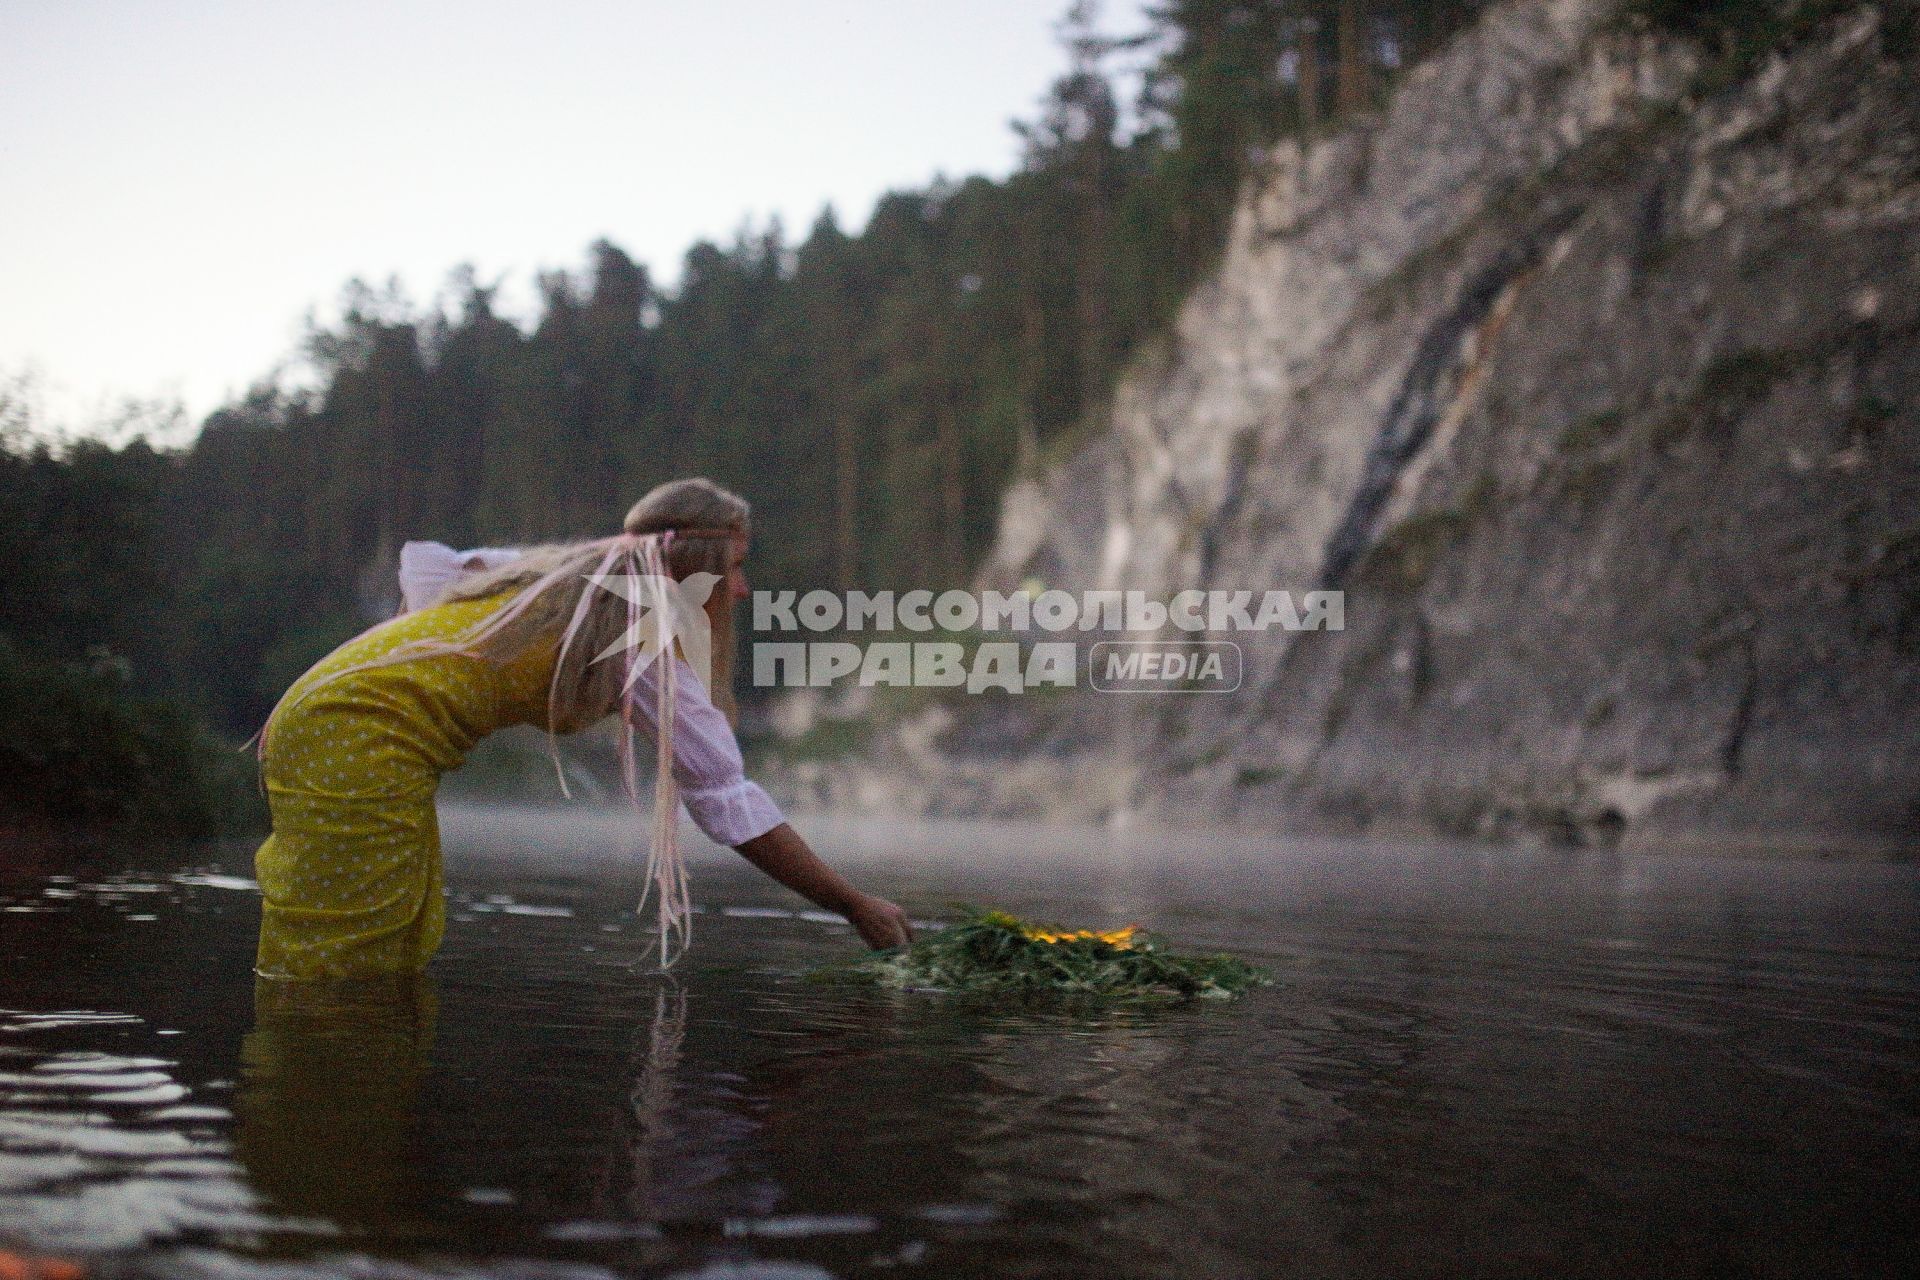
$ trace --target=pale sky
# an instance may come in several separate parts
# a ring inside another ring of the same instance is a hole
[[[700,237],[727,243],[743,222],[778,215],[797,239],[827,203],[856,231],[885,190],[923,186],[937,174],[1005,176],[1019,156],[1010,120],[1028,117],[1066,60],[1053,34],[1066,0],[741,0],[709,5],[670,0],[419,3],[414,0],[0,0],[0,375],[34,374],[47,417],[83,430],[123,397],[180,399],[192,424],[294,355],[309,310],[326,319],[350,277],[380,284],[394,274],[417,303],[429,300],[459,262],[505,280],[505,310],[525,308],[537,268],[582,266],[588,244],[605,235],[670,283],[686,248]],[[1104,28],[1139,31],[1143,0],[1107,0]]]

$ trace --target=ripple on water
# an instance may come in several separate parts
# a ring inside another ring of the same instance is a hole
[[[1579,874],[1559,861],[1427,859],[1401,849],[1331,850],[1323,867],[1283,847],[1242,880],[1195,875],[1088,882],[1082,862],[1034,868],[1017,895],[937,849],[939,872],[893,883],[907,902],[991,901],[1047,919],[1148,919],[1189,946],[1230,949],[1282,972],[1283,984],[1227,1011],[975,1001],[819,987],[801,975],[850,945],[845,927],[716,864],[702,868],[700,942],[662,994],[648,987],[650,920],[634,918],[638,867],[594,881],[573,872],[575,846],[554,838],[485,873],[458,869],[437,1014],[296,1020],[233,1062],[252,1010],[238,982],[161,985],[154,960],[226,947],[238,976],[257,913],[254,882],[213,869],[36,879],[27,898],[44,912],[1,927],[43,940],[35,1011],[0,1015],[0,1235],[73,1252],[125,1248],[141,1275],[217,1280],[815,1276],[893,1268],[933,1274],[1258,1274],[1279,1236],[1309,1273],[1467,1269],[1525,1246],[1541,1272],[1593,1270],[1619,1249],[1618,1273],[1690,1274],[1731,1267],[1813,1274],[1864,1273],[1883,1242],[1912,1237],[1913,1103],[1920,880],[1863,873],[1810,905],[1794,869],[1688,880],[1669,896],[1656,875]],[[86,956],[85,978],[167,1027],[86,1005],[71,961]],[[151,912],[165,925],[97,929]],[[314,1133],[337,1168],[316,1170]]]
[[[204,1123],[227,1114],[223,1108],[180,1106],[192,1091],[173,1076],[174,1061],[158,1057],[44,1048],[24,1036],[20,1041],[0,1042],[0,1210],[0,1233],[53,1244],[64,1250],[119,1250],[153,1245],[191,1231],[252,1232],[268,1225],[225,1140]],[[118,1013],[68,1010],[54,1013],[0,1012],[0,1032],[15,1034],[137,1025],[142,1019]]]
[[[203,872],[178,873],[171,878],[173,883],[183,885],[241,891],[258,891],[258,885],[256,881],[247,878],[217,873]]]

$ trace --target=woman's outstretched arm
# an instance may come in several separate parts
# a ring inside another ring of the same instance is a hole
[[[870,947],[878,948],[904,945],[912,941],[912,929],[904,912],[894,903],[862,892],[820,860],[790,823],[782,822],[770,830],[734,847],[753,865],[782,884],[827,910],[846,916]]]
[[[744,775],[744,763],[733,730],[686,662],[676,656],[677,695],[672,744],[673,768],[688,813],[713,842],[734,848],[764,873],[825,909],[845,916],[869,945],[877,948],[904,944],[912,939],[905,913],[893,903],[858,890],[819,859],[763,790]],[[639,677],[630,696],[635,715],[651,735],[658,735],[656,695],[660,664],[656,659]]]

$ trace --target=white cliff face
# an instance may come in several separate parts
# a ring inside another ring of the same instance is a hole
[[[1689,43],[1634,27],[1601,0],[1513,0],[1409,75],[1383,114],[1311,143],[1282,145],[1241,203],[1219,270],[1120,381],[1107,430],[1054,473],[1011,490],[984,584],[1147,591],[1342,588],[1347,630],[1248,640],[1248,681],[1234,696],[1131,700],[1093,693],[957,721],[938,736],[952,769],[918,772],[890,790],[894,803],[937,792],[942,809],[1222,818],[1357,830],[1392,826],[1565,841],[1914,849],[1920,817],[1920,370],[1920,101],[1912,20],[1835,4],[1733,77]]]
[[[1219,272],[1182,308],[1169,341],[1140,360],[1115,393],[1110,440],[1098,444],[1105,527],[1086,528],[1063,509],[1086,497],[1085,458],[1049,487],[1026,481],[1007,496],[1000,545],[986,575],[995,582],[1017,580],[1044,551],[1060,556],[1075,583],[1163,592],[1212,581],[1208,537],[1252,500],[1279,517],[1256,548],[1258,583],[1300,589],[1315,586],[1326,544],[1346,509],[1363,463],[1415,351],[1389,342],[1376,292],[1482,217],[1503,194],[1541,174],[1596,135],[1678,95],[1693,71],[1691,51],[1630,34],[1596,35],[1615,6],[1593,0],[1503,6],[1448,53],[1414,69],[1382,118],[1306,145],[1289,140],[1276,149],[1256,188],[1241,202]],[[1064,526],[1087,546],[1048,545],[1039,532]]]

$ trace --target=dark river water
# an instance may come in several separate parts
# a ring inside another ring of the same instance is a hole
[[[804,974],[854,951],[858,940],[722,850],[696,856],[694,949],[664,978],[645,963],[633,818],[568,811],[452,809],[443,823],[452,896],[448,941],[425,981],[380,990],[255,990],[251,844],[65,854],[13,851],[0,878],[0,1247],[77,1259],[96,1276],[849,1276],[1818,1276],[1891,1273],[1919,1241],[1920,867],[1635,857],[1375,842],[1291,842],[959,824],[802,823],[826,858],[927,921],[963,900],[1086,926],[1140,921],[1193,948],[1230,950],[1271,967],[1277,983],[1234,1003],[1134,1006],[992,1003],[821,986]]]

